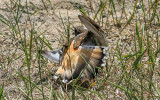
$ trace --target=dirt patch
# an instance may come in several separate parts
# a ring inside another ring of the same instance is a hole
[[[55,0],[50,0],[42,2],[43,0],[25,1],[26,0],[17,1],[17,2],[10,0],[1,0],[0,3],[0,49],[0,85],[4,84],[4,90],[5,96],[4,98],[9,100],[16,99],[24,99],[29,98],[34,99],[48,99],[51,92],[53,98],[55,94],[59,98],[71,99],[72,94],[72,90],[66,92],[61,84],[55,80],[54,80],[52,76],[60,65],[54,64],[51,62],[43,60],[41,59],[38,63],[38,49],[50,49],[43,41],[47,43],[51,46],[53,50],[60,48],[64,38],[63,39],[61,35],[67,34],[67,28],[72,33],[74,29],[73,27],[81,25],[77,15],[81,13],[76,7],[82,6],[90,17],[93,19],[101,5],[100,1],[95,0],[89,1],[91,0],[76,0],[72,1],[68,0],[61,1]],[[158,49],[159,49],[159,45],[157,41],[160,41],[159,34],[160,36],[160,31],[158,19],[160,15],[160,7],[158,3],[155,17],[152,21],[151,17],[154,12],[150,3],[148,2],[144,2],[144,11],[138,8],[142,2],[137,3],[136,11],[135,12],[133,18],[129,24],[129,19],[131,18],[134,10],[135,2],[134,0],[129,0],[125,1],[124,5],[114,0],[115,10],[111,3],[113,2],[108,2],[102,14],[103,14],[101,18],[100,13],[97,14],[96,22],[101,25],[104,30],[106,34],[106,40],[110,49],[109,52],[108,66],[104,68],[105,72],[101,71],[98,75],[98,83],[94,86],[88,91],[87,90],[80,93],[77,89],[75,93],[77,99],[91,98],[92,99],[101,99],[105,98],[112,99],[124,99],[128,98],[126,92],[121,89],[114,90],[113,88],[114,84],[110,85],[108,81],[101,83],[107,77],[110,77],[106,79],[114,83],[120,82],[118,77],[122,77],[127,74],[130,76],[132,72],[135,57],[129,59],[125,56],[131,57],[129,56],[133,55],[138,52],[139,48],[138,40],[135,41],[137,38],[135,34],[136,32],[136,22],[142,37],[143,43],[143,47],[142,52],[148,47],[147,36],[154,54],[155,60],[154,58],[155,65],[153,65],[151,59],[148,52],[144,52],[143,59],[139,67],[144,75],[140,75],[142,79],[144,77],[143,84],[149,84],[148,80],[152,74],[150,70],[151,70],[151,66],[155,66],[154,67],[153,81],[155,85],[159,89],[160,84],[159,77],[160,66],[160,61]],[[125,83],[128,78],[126,76],[120,86],[121,86],[129,90],[131,87],[127,86],[128,83]],[[144,96],[149,97],[150,95],[148,91],[144,91]],[[154,94],[152,98],[156,98],[158,94],[153,88]],[[33,33],[33,43],[30,42],[31,37],[31,33]],[[141,91],[140,90],[140,86],[138,82],[137,85],[138,89],[134,91]],[[123,70],[124,65],[126,70],[126,74],[122,74],[124,69]],[[138,98],[141,95],[137,92],[135,94]],[[146,17],[144,17],[144,12],[146,12]],[[27,81],[29,76],[31,81]],[[27,56],[25,53],[32,54]],[[27,93],[30,93],[28,98],[26,92]],[[30,48],[30,44],[32,44],[31,50]],[[30,71],[28,71],[28,67],[30,67]],[[138,74],[133,73],[133,76]],[[139,79],[135,78],[136,81],[137,79],[139,83]],[[30,89],[33,89],[31,94]],[[27,61],[31,61],[28,64]],[[133,79],[132,82],[136,82]],[[128,23],[125,28],[126,23]],[[26,51],[24,50],[26,46]],[[110,72],[112,74],[109,76]],[[27,90],[28,87],[31,88]],[[137,43],[135,46],[135,42]]]

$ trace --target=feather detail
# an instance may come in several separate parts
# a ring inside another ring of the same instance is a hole
[[[64,80],[68,80],[63,82],[68,82],[73,79],[77,78],[80,74],[81,73],[82,73],[81,77],[84,77],[89,79],[93,79],[97,73],[97,67],[104,66],[104,63],[106,63],[106,61],[102,59],[106,59],[105,55],[103,51],[106,50],[104,51],[108,50],[108,48],[99,46],[79,46],[79,48],[75,49],[73,48],[74,40],[70,46],[70,49],[68,49],[67,53],[66,53],[62,62],[62,68],[57,71],[56,74],[60,74],[63,79]],[[62,70],[64,71],[59,71]],[[63,73],[58,73],[61,72]],[[73,52],[70,52],[71,51]]]
[[[100,27],[95,21],[91,19],[87,16],[83,14],[78,16],[80,20],[85,26],[88,30],[89,31],[90,31],[94,34],[93,37],[98,45],[102,46],[106,46],[106,44],[105,39],[103,35],[104,35],[104,32]]]
[[[85,31],[85,32],[78,35],[74,38],[74,42],[73,47],[76,48],[80,46],[86,37],[88,33],[88,31]]]
[[[46,58],[51,61],[56,63],[60,63],[62,59],[62,55],[63,51],[58,49],[54,51],[50,51],[42,50],[41,55],[42,56],[45,58]]]
[[[60,67],[59,68],[55,74],[54,78],[57,79],[60,75],[63,79],[62,82],[64,83],[68,83],[70,80],[75,79],[80,76],[82,79],[85,78],[92,80],[98,72],[98,67],[102,66],[106,66],[106,64],[108,53],[108,47],[105,47],[106,45],[105,39],[103,35],[104,33],[103,31],[98,24],[87,16],[82,14],[78,16],[80,20],[85,26],[82,26],[75,28],[75,37],[70,39],[70,40],[65,42],[63,46],[65,47],[64,49],[52,51],[42,51],[42,56],[49,59],[49,60],[57,63],[61,62],[62,66]],[[99,45],[100,46],[95,46],[95,45]]]

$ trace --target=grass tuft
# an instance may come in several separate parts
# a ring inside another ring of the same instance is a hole
[[[18,0],[6,0],[6,2],[0,0],[0,68],[0,99],[4,100],[17,99],[44,99],[54,100],[61,99],[104,99],[130,99],[128,100],[137,99],[160,99],[160,90],[159,92],[160,84],[160,33],[160,20],[159,16],[160,9],[159,4],[159,0],[148,0],[144,2],[144,0],[102,0],[98,1],[94,0],[83,1],[70,1],[42,0],[34,1],[24,0],[26,1]],[[80,23],[77,16],[79,12],[88,15],[100,25],[104,31],[106,40],[110,49],[109,52],[107,65],[103,68],[99,68],[99,72],[94,82],[88,82],[89,88],[82,87],[78,82],[79,77],[68,85],[63,84],[60,79],[55,81],[52,77],[60,65],[58,65],[41,58],[41,53],[43,49],[55,50],[63,44],[64,40],[68,40],[68,44],[73,35],[72,32],[74,27],[80,25]]]

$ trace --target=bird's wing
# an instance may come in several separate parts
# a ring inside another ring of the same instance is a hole
[[[106,46],[105,37],[103,36],[104,32],[96,22],[91,19],[87,16],[83,14],[78,16],[80,20],[85,26],[88,30],[89,31],[91,31],[94,35],[94,37],[98,45],[102,46]]]
[[[66,80],[63,82],[68,82],[73,79],[75,79],[81,75],[80,77],[91,79],[93,79],[96,73],[97,73],[97,68],[95,67],[104,66],[105,66],[106,53],[107,47],[95,46],[79,46],[79,48],[73,53],[75,54],[70,54],[70,61],[64,63],[67,65],[71,65],[71,67],[64,69],[66,70],[62,72],[64,72],[63,75],[66,76],[64,80]]]
[[[74,46],[74,49],[80,46],[83,42],[86,37],[87,37],[88,31],[84,31],[84,33],[82,33],[76,36],[73,41],[74,41],[73,48]]]
[[[62,49],[58,49],[54,51],[52,51],[42,50],[41,55],[45,58],[46,58],[51,61],[55,63],[60,63],[62,60],[62,56],[63,50]]]

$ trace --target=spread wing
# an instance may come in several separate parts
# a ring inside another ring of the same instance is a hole
[[[106,46],[105,39],[103,35],[105,33],[103,31],[98,24],[87,16],[83,14],[78,16],[81,22],[85,25],[88,30],[89,31],[90,31],[94,34],[94,38],[98,45],[102,46]]]
[[[65,47],[64,51],[63,49],[58,49],[54,51],[50,51],[44,50],[41,52],[41,55],[45,58],[46,58],[51,61],[55,63],[60,63],[62,61],[63,57],[66,53],[66,51],[68,48],[69,43],[67,41],[64,45]],[[74,38],[70,39],[70,43],[72,43],[73,40],[74,42],[73,47],[76,48],[80,46],[83,42],[85,37],[87,36],[88,32],[87,31],[83,31],[85,32],[78,35]]]
[[[87,33],[87,35],[83,41],[82,41],[81,45],[87,45],[94,46],[98,43],[96,43],[94,38],[93,37],[93,33],[87,31],[89,30],[84,26],[79,26],[75,27],[75,29],[73,35],[74,33],[76,37],[77,36],[83,33]]]
[[[64,78],[63,82],[68,82],[73,79],[75,79],[81,75],[80,77],[83,78],[93,79],[97,73],[98,71],[97,67],[101,66],[105,66],[106,61],[105,63],[106,56],[105,58],[106,52],[104,52],[108,49],[107,47],[93,46],[81,46],[77,49],[78,50],[73,53],[75,54],[70,54],[70,58],[71,58],[69,63],[71,63],[71,67],[70,68],[66,68],[63,74],[65,79]],[[67,64],[65,65],[70,65],[68,64]],[[67,63],[66,61],[65,63]]]
[[[42,50],[41,55],[45,58],[46,58],[51,61],[56,63],[60,63],[62,60],[62,56],[63,50],[62,49],[58,49],[54,51],[52,51]]]

